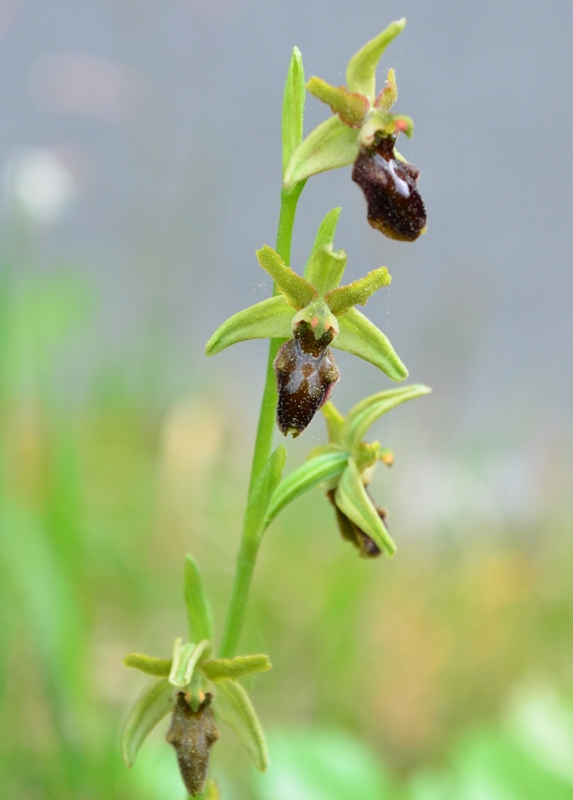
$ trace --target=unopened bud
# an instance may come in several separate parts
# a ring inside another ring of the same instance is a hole
[[[405,241],[414,241],[423,231],[426,225],[426,210],[417,186],[420,170],[412,164],[396,159],[394,152],[395,136],[384,136],[376,139],[372,147],[361,149],[354,163],[352,178],[363,190],[368,208],[368,220],[371,226],[377,229],[390,238]]]
[[[197,711],[193,712],[186,699],[184,693],[180,692],[177,696],[170,727],[165,738],[175,749],[182,780],[187,790],[192,797],[199,795],[203,791],[208,773],[210,749],[220,737],[210,706],[212,695],[207,693]]]
[[[340,375],[332,354],[328,346],[334,337],[333,331],[329,330],[317,340],[311,325],[303,321],[298,324],[294,331],[294,338],[283,344],[277,354],[274,364],[278,388],[277,424],[284,436],[291,432],[295,438],[308,426],[317,411],[329,398],[333,387]]]

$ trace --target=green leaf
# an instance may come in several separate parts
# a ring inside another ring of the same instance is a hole
[[[316,127],[303,141],[293,153],[284,171],[283,186],[287,190],[292,188],[297,183],[315,174],[328,170],[349,165],[354,162],[358,154],[358,131],[347,126],[336,115]]]
[[[419,384],[381,392],[365,399],[354,406],[345,418],[344,427],[344,439],[349,449],[353,449],[361,443],[364,438],[369,427],[381,416],[402,403],[430,393],[431,389],[426,386]]]
[[[375,99],[375,74],[379,60],[386,48],[402,31],[407,21],[403,18],[391,23],[387,28],[361,48],[350,60],[347,67],[347,86],[351,92],[358,92],[364,95],[373,103]]]
[[[258,338],[292,338],[292,318],[296,312],[287,302],[283,296],[279,295],[264,300],[234,315],[221,325],[208,341],[205,350],[207,356],[214,355],[226,348],[238,342]]]
[[[142,744],[150,732],[173,708],[172,687],[167,679],[154,679],[147,685],[136,701],[126,721],[121,738],[121,751],[124,764],[128,769],[133,766],[138,752]]]
[[[182,640],[179,638],[175,640],[171,670],[169,676],[169,681],[171,685],[179,688],[187,687],[191,682],[195,668],[200,658],[211,650],[211,643],[207,640],[203,640],[198,645],[190,644],[182,645]]]
[[[187,554],[185,559],[184,574],[184,596],[187,610],[189,633],[189,637],[192,641],[213,640],[213,631],[211,609],[197,565],[191,555]]]
[[[350,459],[336,491],[335,499],[337,507],[366,534],[371,537],[374,542],[387,556],[391,557],[396,553],[396,548],[363,484],[359,470],[353,459]]]
[[[394,69],[389,69],[387,77],[386,85],[378,95],[375,102],[375,107],[385,110],[389,110],[395,103],[398,97],[398,92]]]
[[[311,459],[295,470],[282,481],[274,493],[267,512],[267,526],[273,520],[280,511],[298,497],[309,490],[325,482],[337,479],[343,472],[347,465],[349,454],[345,452],[331,452]]]
[[[244,746],[255,767],[261,772],[265,772],[269,764],[269,758],[265,739],[263,731],[250,700],[247,694],[241,685],[232,681],[222,681],[217,684],[216,710],[222,719],[228,724]]]
[[[306,86],[307,90],[316,97],[330,106],[333,113],[337,113],[342,121],[347,125],[354,128],[359,128],[369,110],[369,103],[364,95],[349,92],[344,86],[335,87],[315,76],[308,81]]]
[[[143,654],[135,653],[129,653],[123,660],[123,664],[127,667],[136,669],[148,675],[159,677],[168,677],[171,671],[172,659],[162,659],[148,656]]]
[[[325,299],[332,312],[337,316],[343,314],[355,305],[359,304],[364,306],[367,301],[375,292],[391,283],[391,277],[386,267],[381,268],[371,271],[368,275],[345,286],[333,289],[325,295]]]
[[[301,143],[303,136],[303,130],[305,95],[305,84],[302,57],[299,49],[294,46],[288,70],[283,97],[282,116],[282,162],[283,172],[293,152]]]
[[[368,361],[380,369],[394,381],[403,381],[408,375],[408,371],[394,350],[386,336],[369,320],[355,308],[352,308],[339,318],[339,334],[333,341],[331,346],[351,353]]]
[[[347,260],[347,256],[344,250],[334,251],[332,243],[328,243],[320,246],[314,250],[307,266],[306,273],[307,280],[314,286],[321,298],[329,291],[338,286],[343,275]]]
[[[259,542],[268,524],[268,513],[272,499],[280,482],[286,459],[286,449],[284,445],[280,445],[271,455],[265,465],[253,489],[245,517],[245,538],[256,544]]]
[[[287,266],[275,250],[266,245],[255,253],[260,265],[273,279],[277,287],[291,306],[298,310],[306,306],[317,297],[317,292],[310,283]]]
[[[319,227],[312,251],[304,271],[304,276],[308,281],[308,270],[315,252],[324,245],[333,244],[335,234],[337,225],[341,210],[341,207],[333,209],[326,214]]]
[[[200,666],[202,671],[208,679],[212,681],[229,680],[236,680],[247,675],[270,670],[272,666],[267,654],[257,654],[259,655],[241,656],[230,659],[214,659],[203,661]]]

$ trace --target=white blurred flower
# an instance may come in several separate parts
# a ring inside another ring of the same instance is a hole
[[[50,223],[58,221],[66,211],[76,193],[76,185],[71,172],[63,160],[51,150],[32,147],[20,148],[12,154],[8,162],[5,179],[8,200],[34,220],[41,223]]]

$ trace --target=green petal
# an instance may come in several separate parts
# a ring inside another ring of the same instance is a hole
[[[395,103],[398,97],[398,92],[394,69],[389,69],[386,84],[382,90],[378,95],[375,102],[375,107],[385,110],[389,110]]]
[[[147,685],[136,701],[129,715],[124,727],[121,738],[121,750],[124,763],[127,768],[132,768],[138,752],[142,744],[150,732],[173,708],[172,687],[167,679],[155,679]]]
[[[370,108],[370,104],[364,95],[349,92],[344,86],[335,87],[315,76],[308,81],[306,86],[307,90],[316,97],[330,106],[333,113],[337,113],[342,121],[347,125],[354,128],[359,128],[363,122],[366,115]]]
[[[203,661],[200,666],[202,671],[208,679],[215,682],[223,680],[236,680],[247,675],[270,670],[272,666],[267,654],[258,654],[260,655],[242,656],[236,657],[232,659],[214,659]]]
[[[267,526],[273,520],[280,511],[294,500],[309,490],[325,482],[337,479],[342,473],[346,467],[349,455],[347,452],[332,452],[311,459],[291,473],[279,484],[272,497],[267,513]]]
[[[384,525],[375,507],[365,489],[357,466],[351,458],[336,491],[335,501],[338,508],[363,531],[367,534],[384,553],[390,557],[396,553],[396,547]]]
[[[188,686],[191,682],[195,668],[201,657],[205,655],[211,649],[211,644],[208,640],[204,640],[197,645],[191,644],[181,645],[181,638],[175,640],[173,654],[172,665],[169,677],[170,684],[178,688],[183,688]]]
[[[266,743],[263,731],[247,693],[240,684],[227,680],[218,682],[215,706],[216,711],[224,721],[228,724],[244,746],[255,767],[261,772],[265,772],[270,762]]]
[[[283,184],[284,189],[290,189],[299,182],[315,174],[328,170],[346,166],[354,162],[358,154],[358,131],[347,126],[336,115],[316,127],[294,152],[290,158],[284,173]]]
[[[261,267],[272,277],[277,287],[291,306],[299,311],[317,297],[317,292],[310,283],[287,266],[273,248],[266,245],[255,253]]]
[[[303,128],[305,97],[305,88],[304,71],[301,53],[298,48],[294,46],[287,75],[283,97],[282,116],[282,162],[283,172],[292,154],[302,141],[303,135]]]
[[[327,427],[329,441],[334,443],[342,447],[344,446],[343,434],[344,418],[335,406],[333,402],[329,401],[323,406],[321,410],[325,419]]]
[[[319,227],[312,251],[304,271],[304,277],[308,279],[308,270],[315,252],[324,245],[333,243],[341,208],[339,207],[333,209],[326,214]]]
[[[189,636],[192,641],[213,640],[212,618],[210,606],[198,568],[192,556],[187,554],[185,559],[184,576],[184,594],[188,618]]]
[[[394,381],[403,381],[408,375],[408,371],[394,350],[386,336],[369,320],[354,307],[338,318],[339,328],[339,334],[333,341],[331,346],[358,356],[371,363],[380,369]]]
[[[171,671],[172,659],[162,659],[148,656],[143,654],[135,653],[129,653],[123,660],[123,664],[127,667],[136,669],[148,675],[159,677],[168,677]]]
[[[284,297],[280,295],[266,299],[232,316],[221,325],[208,341],[205,350],[207,356],[213,355],[238,342],[258,338],[290,338],[292,334],[292,319],[296,312],[287,302]]]
[[[344,429],[344,439],[350,450],[362,442],[370,426],[381,416],[402,403],[430,393],[432,389],[423,385],[412,385],[382,392],[369,397],[354,406],[345,418]]]
[[[403,18],[393,22],[381,33],[366,44],[350,59],[347,69],[347,85],[350,91],[364,94],[372,104],[375,99],[375,73],[380,58],[386,48],[402,31],[407,21]]]
[[[325,299],[332,312],[337,316],[343,314],[355,305],[359,304],[364,305],[367,301],[377,290],[390,284],[391,282],[391,277],[386,267],[382,267],[374,270],[364,277],[348,285],[331,290],[325,295]]]
[[[327,243],[315,249],[307,266],[306,275],[307,279],[317,291],[319,296],[322,297],[329,291],[338,286],[343,275],[347,260],[347,256],[344,250],[334,251],[332,243]]]

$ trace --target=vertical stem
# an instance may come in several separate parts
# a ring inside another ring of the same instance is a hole
[[[241,542],[238,554],[232,592],[229,604],[220,651],[220,657],[229,658],[236,653],[243,627],[249,592],[259,547],[260,539],[256,542],[251,541],[247,535],[246,518],[254,485],[271,453],[274,429],[277,398],[276,382],[273,363],[282,340],[272,338],[269,345],[269,351],[266,376],[255,442]],[[286,264],[290,265],[292,235],[298,199],[306,181],[298,183],[289,193],[281,192],[281,205],[277,237],[276,250]]]

